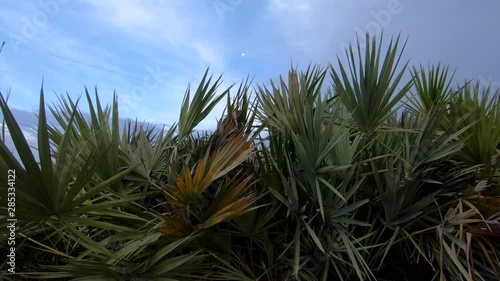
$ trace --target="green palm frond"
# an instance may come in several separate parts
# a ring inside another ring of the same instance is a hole
[[[19,156],[20,163],[2,142],[0,146],[0,155],[5,162],[0,163],[0,170],[6,174],[8,169],[16,169],[16,215],[19,232],[28,237],[40,235],[48,232],[50,235],[40,241],[54,248],[53,241],[63,241],[67,248],[73,248],[70,244],[77,242],[88,248],[101,253],[110,254],[110,252],[97,242],[99,230],[114,231],[133,231],[133,225],[143,225],[145,221],[139,217],[116,209],[116,207],[137,200],[138,196],[122,197],[108,193],[112,184],[131,171],[133,167],[121,169],[111,177],[96,181],[92,180],[111,148],[105,148],[102,153],[94,152],[95,160],[87,159],[82,166],[78,167],[79,173],[75,174],[76,159],[83,149],[80,143],[75,143],[73,138],[72,123],[75,117],[74,110],[70,118],[68,128],[62,136],[57,149],[52,153],[52,144],[49,138],[49,131],[46,119],[43,90],[41,89],[38,130],[38,162],[32,153],[23,133],[2,96],[0,104],[5,120]],[[110,223],[112,218],[130,217],[129,226]],[[2,199],[6,201],[6,196],[2,195]],[[2,192],[7,191],[2,187]],[[73,151],[72,155],[67,153]]]
[[[379,40],[378,45],[376,38],[371,38],[368,33],[366,36],[366,43],[364,55],[361,49],[362,47],[359,38],[357,44],[357,53],[351,45],[346,52],[348,63],[346,68],[338,57],[339,72],[332,67],[330,68],[335,94],[339,96],[346,107],[356,122],[360,132],[366,133],[370,133],[381,127],[384,123],[387,117],[395,111],[398,104],[407,94],[413,83],[413,79],[400,86],[408,63],[404,64],[402,68],[398,70],[399,65],[405,45],[399,50],[400,41],[399,35],[395,40],[391,39],[384,57],[382,57],[382,39]]]
[[[463,127],[470,126],[466,133],[469,137],[464,142],[464,148],[456,155],[459,159],[464,161],[468,164],[473,165],[482,164],[490,167],[494,165],[498,156],[498,145],[500,141],[500,92],[493,90],[489,87],[484,88],[478,83],[474,85],[470,84],[464,87],[455,95],[451,98],[450,120],[455,120],[465,115],[466,117],[463,123]]]
[[[120,168],[123,164],[120,158],[120,144],[118,108],[118,101],[116,95],[114,95],[112,107],[103,108],[99,100],[97,89],[95,89],[95,108],[89,92],[86,88],[85,93],[89,107],[90,117],[86,117],[76,106],[77,102],[68,97],[68,99],[60,98],[59,104],[50,108],[58,123],[49,127],[49,136],[55,145],[55,149],[60,150],[59,143],[66,131],[70,130],[72,133],[68,135],[73,143],[78,144],[81,149],[78,153],[78,157],[74,159],[79,165],[83,166],[85,161],[90,160],[96,162],[99,154],[101,154],[107,149],[106,155],[96,172],[96,176],[101,180],[109,178],[118,173]],[[117,181],[112,184],[113,191],[117,192],[124,192],[122,181]],[[75,153],[74,147],[69,147],[68,153]]]
[[[212,83],[212,76],[208,77],[208,69],[207,69],[191,101],[190,98],[191,93],[189,86],[186,92],[181,107],[178,125],[178,137],[181,139],[190,134],[199,122],[203,120],[213,109],[217,104],[229,91],[229,89],[224,90],[221,94],[217,94],[218,87],[220,86],[221,80],[221,76]]]
[[[412,70],[412,76],[415,82],[414,87],[415,92],[414,97],[409,100],[410,107],[419,112],[427,112],[431,110],[444,110],[448,108],[453,94],[453,90],[450,86],[454,76],[454,72],[449,76],[449,66],[442,66],[438,64],[437,66],[431,66],[426,70],[422,65],[418,70],[415,66]]]

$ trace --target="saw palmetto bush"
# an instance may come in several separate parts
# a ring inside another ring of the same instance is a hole
[[[159,278],[198,279],[188,271],[201,271],[206,254],[185,249],[185,244],[199,235],[199,231],[187,232],[173,243],[164,243],[173,237],[163,227],[176,212],[187,211],[189,216],[199,215],[194,212],[195,201],[201,198],[200,188],[208,189],[218,179],[224,177],[225,187],[217,190],[206,207],[202,229],[208,229],[216,224],[230,220],[251,210],[258,195],[245,192],[252,186],[251,173],[241,172],[226,176],[252,155],[254,149],[249,134],[237,127],[236,131],[228,120],[227,129],[219,130],[210,137],[211,141],[197,159],[180,149],[189,145],[194,128],[228,92],[216,93],[220,80],[213,81],[206,72],[192,100],[188,89],[181,113],[179,127],[175,125],[165,131],[137,123],[120,132],[116,97],[111,107],[102,108],[96,91],[95,106],[86,90],[90,113],[88,117],[79,110],[76,102],[68,98],[51,108],[57,124],[48,124],[42,89],[40,96],[37,155],[33,155],[32,151],[3,97],[0,105],[8,132],[20,157],[15,157],[5,142],[1,142],[1,170],[15,169],[18,179],[16,183],[16,207],[18,250],[16,276],[47,278],[76,278],[85,276],[89,280],[118,278],[122,280]],[[7,207],[7,181],[3,178],[1,200]],[[166,205],[179,207],[161,213]],[[199,222],[193,222],[193,227],[198,227]]]
[[[376,97],[395,92],[387,77],[392,77],[396,82],[402,73],[396,71],[397,64],[385,69],[392,62],[399,61],[396,50],[399,40],[390,42],[383,63],[379,63],[381,45],[375,46],[376,39],[367,40],[364,59],[360,54],[356,61],[351,48],[348,52],[351,77],[346,76],[344,68],[340,65],[341,75],[332,69],[334,87],[344,102],[352,103],[349,109],[359,128],[366,128],[365,121],[378,114],[370,112],[385,107],[380,105],[390,104],[395,118],[383,118],[377,123],[367,122],[380,125],[375,131],[361,130],[360,134],[370,134],[370,139],[365,141],[359,161],[361,172],[367,173],[366,185],[360,189],[370,197],[369,210],[379,218],[371,221],[373,230],[377,230],[375,237],[365,248],[376,245],[366,256],[374,272],[379,272],[380,276],[393,276],[393,272],[402,268],[405,274],[431,267],[426,271],[437,273],[428,277],[456,280],[487,280],[498,274],[497,244],[490,244],[481,251],[482,245],[475,248],[469,243],[466,247],[458,241],[464,241],[470,223],[482,221],[486,225],[498,225],[498,214],[493,214],[490,221],[482,217],[476,206],[470,205],[469,219],[460,221],[459,226],[450,231],[450,252],[444,245],[439,250],[439,260],[433,250],[447,241],[442,235],[426,236],[424,230],[446,224],[443,214],[439,207],[468,198],[466,191],[470,184],[478,184],[473,180],[474,165],[458,158],[464,150],[470,137],[470,131],[477,123],[464,116],[475,111],[452,114],[454,103],[445,99],[450,97],[446,76],[446,69],[440,72],[440,68],[431,68],[428,83],[423,72],[413,72],[412,80],[399,84],[401,91],[385,99]],[[409,92],[413,85],[421,99],[412,104],[420,104],[421,111],[411,107],[401,109],[394,114],[396,104],[411,102],[413,97]],[[486,251],[493,262],[486,266],[482,258]],[[434,243],[422,243],[422,239],[431,239]],[[457,91],[462,91],[467,87],[459,87]],[[470,100],[474,95],[465,94]],[[463,251],[454,251],[459,246]],[[451,236],[460,237],[454,241]],[[370,164],[361,164],[367,160]],[[474,196],[479,196],[477,189]],[[345,85],[351,83],[350,88]]]
[[[335,65],[309,67],[303,71],[294,68],[283,78],[252,88],[248,78],[237,87],[219,90],[221,78],[214,79],[206,72],[196,90],[187,89],[181,108],[178,122],[166,128],[137,122],[120,122],[116,95],[110,106],[102,106],[96,89],[95,96],[84,90],[88,109],[82,109],[78,100],[63,96],[47,112],[41,90],[36,150],[31,148],[3,96],[0,103],[4,121],[0,153],[0,172],[6,176],[9,169],[16,169],[16,275],[0,273],[4,279],[55,278],[62,280],[498,280],[500,276],[499,141],[499,92],[471,81],[454,87],[448,68],[440,65],[407,69],[409,64],[404,58],[404,45],[399,36],[387,41],[367,36],[364,46],[358,42],[346,50],[345,61],[339,58]],[[226,108],[213,131],[195,131],[196,126],[221,102],[226,101]],[[6,229],[8,178],[1,177],[2,229]],[[6,254],[7,237],[2,230],[0,251]],[[12,138],[15,148],[6,147],[5,136]],[[2,260],[1,270],[9,266]]]
[[[94,163],[89,158],[79,166],[75,160],[83,148],[73,141],[71,128],[65,131],[58,143],[60,151],[52,153],[46,116],[43,91],[40,95],[40,104],[38,130],[38,162],[34,157],[20,128],[2,97],[1,107],[5,121],[19,157],[17,159],[2,141],[0,150],[2,154],[2,172],[7,173],[7,169],[14,169],[17,177],[15,193],[16,197],[15,213],[18,239],[19,244],[18,271],[32,269],[36,259],[42,268],[49,264],[58,264],[60,259],[71,259],[80,254],[87,255],[85,248],[109,256],[111,251],[102,244],[102,239],[114,233],[132,231],[138,226],[144,224],[145,220],[135,214],[120,210],[119,206],[138,199],[136,196],[123,197],[108,191],[113,184],[130,171],[132,167],[124,167],[111,177],[98,181],[91,180],[96,176],[96,171],[109,151],[109,147],[100,152],[96,152],[97,156]],[[6,190],[2,189],[2,201],[6,200]],[[117,219],[124,223],[110,222]],[[70,124],[75,120],[72,116]],[[38,249],[34,254],[30,251]],[[7,183],[2,182],[2,187]]]

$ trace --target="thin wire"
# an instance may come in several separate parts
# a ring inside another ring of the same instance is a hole
[[[109,72],[119,75],[125,76],[130,78],[146,82],[150,82],[147,80],[129,75],[127,74],[112,70],[99,66],[87,63],[69,58],[64,57],[48,52],[21,45],[6,41],[3,41],[2,48],[5,43],[7,43],[18,47],[37,52],[47,55],[51,56],[64,60],[70,61],[72,62],[81,64],[98,69]],[[1,49],[0,47],[0,51],[1,53]]]

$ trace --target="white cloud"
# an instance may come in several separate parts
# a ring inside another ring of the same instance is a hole
[[[144,1],[134,0],[127,1],[115,0],[102,1],[98,0],[81,0],[93,7],[93,11],[88,14],[94,13],[93,17],[97,14],[98,18],[110,25],[112,29],[124,32],[135,38],[148,41],[154,43],[161,44],[165,41],[171,45],[176,46],[185,43],[192,34],[192,27],[195,22],[193,18],[188,15],[193,13],[191,13],[184,2],[174,1],[162,2],[147,0]]]
[[[205,43],[195,42],[194,45],[195,50],[196,50],[198,55],[203,61],[216,68],[222,68],[224,64],[224,56],[221,51],[221,48],[217,48],[209,43]]]
[[[183,27],[183,23],[176,14],[174,9],[168,10],[156,7],[156,5],[150,1],[141,1],[133,0],[129,1],[111,0],[107,1],[91,0],[81,0],[94,8],[88,14],[89,17],[93,13],[93,17],[105,22],[115,29],[128,33],[133,36],[151,40],[157,38],[162,28],[165,28],[164,23],[174,27],[172,30],[177,30],[176,34],[170,33],[171,37],[165,36],[168,41],[175,41],[176,37],[182,33]]]
[[[336,54],[343,54],[343,42],[352,42],[358,26],[364,27],[367,21],[372,20],[372,16],[370,12],[379,10],[375,7],[387,5],[385,1],[372,1],[368,2],[354,1],[324,0],[269,0],[268,5],[268,12],[292,51],[295,58],[302,58],[301,64],[307,64],[311,62],[324,64],[336,60]]]
[[[111,32],[121,32],[129,36],[132,44],[136,41],[147,42],[149,47],[158,48],[169,54],[175,55],[177,59],[183,59],[197,69],[200,64],[205,67],[210,65],[214,68],[221,69],[225,66],[226,56],[229,52],[228,44],[222,44],[222,35],[214,25],[220,24],[215,13],[202,13],[201,10],[195,8],[195,4],[184,1],[145,1],[133,0],[129,1],[113,0],[106,1],[92,0],[80,0],[92,7],[88,14],[95,18],[96,13],[99,20],[105,23]]]
[[[268,10],[276,25],[292,51],[294,57],[301,57],[308,61],[300,62],[306,64],[313,60],[317,61],[323,59],[333,47],[335,41],[336,31],[341,23],[345,18],[341,20],[338,16],[339,12],[336,1],[312,0],[314,1],[296,0],[270,0],[268,6]]]
[[[310,10],[310,5],[304,4],[299,4],[294,7],[297,9],[297,10],[305,12]]]
[[[311,9],[310,2],[312,1],[306,0],[270,0],[270,9],[276,12],[285,11],[294,11],[305,12],[310,10]]]

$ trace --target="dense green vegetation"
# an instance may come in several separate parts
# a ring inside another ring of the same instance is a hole
[[[499,190],[500,94],[471,80],[454,88],[447,66],[410,67],[400,59],[404,47],[398,37],[388,42],[372,38],[347,50],[347,63],[338,62],[334,65],[310,67],[303,72],[293,69],[284,77],[266,86],[252,87],[247,80],[237,87],[219,91],[220,79],[214,79],[206,72],[195,92],[186,92],[178,122],[169,128],[159,128],[131,122],[126,128],[119,128],[117,98],[106,108],[86,90],[91,119],[79,111],[78,102],[68,97],[46,110],[42,88],[40,95],[38,134],[38,158],[34,156],[3,95],[0,102],[7,130],[14,142],[18,158],[0,141],[1,216],[7,215],[7,170],[16,169],[16,276],[5,273],[8,266],[4,261],[0,276],[5,279],[51,278],[91,280],[500,280],[500,207]],[[195,128],[211,111],[217,103],[226,100],[228,105],[214,132],[195,132]],[[1,260],[8,255],[6,221],[2,217]],[[58,124],[47,124],[47,113],[55,115]],[[410,81],[404,81],[407,73],[411,74]]]

